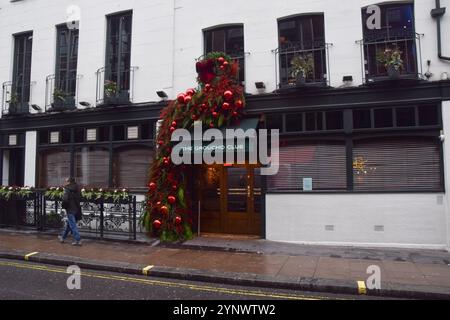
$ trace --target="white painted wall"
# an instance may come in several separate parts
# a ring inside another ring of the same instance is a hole
[[[271,194],[266,196],[266,217],[267,239],[277,241],[314,244],[363,246],[386,247],[400,247],[445,249],[447,245],[446,214],[443,194],[319,194],[279,195]],[[325,231],[325,225],[334,225],[334,231]],[[384,226],[384,232],[376,231],[374,227],[380,225]]]
[[[36,173],[37,139],[37,131],[27,131],[25,137],[25,167],[24,186],[35,187],[36,179]]]
[[[261,81],[266,83],[268,93],[276,89],[275,57],[272,51],[278,44],[278,34],[277,19],[299,13],[325,12],[326,42],[334,44],[330,51],[330,73],[332,86],[341,86],[343,75],[353,75],[355,85],[361,84],[361,66],[360,47],[354,42],[362,38],[361,7],[379,2],[375,0],[310,0],[306,1],[290,0],[231,0],[227,1],[195,0],[131,0],[127,1],[111,0],[25,0],[12,3],[8,0],[0,0],[0,82],[11,80],[12,70],[13,34],[24,31],[33,30],[34,36],[31,80],[36,82],[32,96],[33,103],[43,106],[45,98],[45,76],[54,73],[56,36],[55,26],[66,21],[66,9],[75,3],[81,10],[78,74],[84,75],[80,82],[79,100],[95,103],[95,71],[104,65],[106,34],[106,14],[133,9],[133,31],[131,64],[140,68],[135,75],[135,102],[158,101],[156,91],[163,89],[173,98],[178,93],[196,85],[195,59],[203,54],[203,29],[221,24],[244,23],[245,49],[249,54],[246,59],[247,92],[257,94],[254,82]],[[415,0],[416,31],[425,34],[422,40],[422,62],[425,67],[427,59],[431,61],[432,80],[438,80],[442,71],[450,72],[450,64],[437,60],[436,23],[430,16],[430,11],[434,6],[434,0]],[[450,36],[446,30],[450,30],[450,0],[441,0],[442,6],[446,6],[448,10],[443,22],[443,36],[444,54],[450,55]]]
[[[444,101],[442,104],[442,116],[444,127],[443,133],[445,137],[443,145],[444,160],[444,164],[445,184],[446,190],[449,190],[450,186],[450,101]],[[447,191],[445,205],[446,209],[446,223],[445,223],[447,230],[447,247],[450,252],[450,195]]]

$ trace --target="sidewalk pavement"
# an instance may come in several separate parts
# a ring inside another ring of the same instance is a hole
[[[264,240],[240,240],[205,238],[198,238],[180,245],[160,245],[136,244],[85,239],[81,248],[58,242],[55,236],[32,233],[1,231],[0,236],[0,258],[24,260],[29,253],[37,253],[27,256],[26,260],[30,261],[68,266],[74,264],[86,269],[120,272],[145,275],[230,284],[280,288],[348,294],[357,294],[363,291],[357,282],[366,280],[369,276],[366,269],[372,265],[380,266],[381,274],[381,290],[366,290],[368,295],[404,298],[450,299],[450,253],[444,251],[422,250],[408,250],[366,249],[296,245],[272,242]]]

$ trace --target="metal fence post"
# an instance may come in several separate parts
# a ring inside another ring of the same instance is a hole
[[[136,218],[137,220],[136,203],[136,196],[134,196],[132,197],[133,211],[133,239],[136,240],[137,238],[137,223]]]
[[[104,230],[104,205],[103,200],[100,200],[100,237],[103,238]]]

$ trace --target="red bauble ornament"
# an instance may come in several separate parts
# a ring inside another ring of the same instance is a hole
[[[195,90],[191,88],[192,89],[188,89],[186,92],[186,95],[193,96],[195,94]]]
[[[235,111],[234,110],[232,114],[233,116],[234,117],[235,117],[239,114]]]
[[[175,121],[173,121],[171,125],[173,127],[177,127],[177,122]]]
[[[207,92],[211,90],[211,85],[210,84],[206,84],[204,88],[206,90],[204,91],[208,91]]]
[[[179,188],[178,187],[175,183],[173,186],[172,184],[172,190],[175,191]]]
[[[156,219],[153,223],[153,227],[158,230],[159,229],[161,228],[161,223],[162,225],[161,221],[157,220]]]
[[[226,60],[222,57],[219,57],[218,60],[219,64],[223,64],[225,61]]]
[[[218,113],[216,112],[212,112],[212,116],[215,117],[219,116],[218,115]]]
[[[192,120],[196,121],[198,119],[197,115],[193,114],[191,117]]]
[[[180,103],[184,103],[186,95],[185,97],[185,94],[182,93],[177,96],[177,101]]]
[[[224,102],[222,106],[222,107],[224,110],[228,110],[230,108],[230,104],[226,102]]]
[[[229,63],[228,61],[224,61],[223,66],[226,67],[230,64]]]
[[[174,204],[176,201],[176,197],[174,196],[168,196],[167,201],[168,199],[169,204]]]
[[[209,128],[214,128],[214,123],[212,121],[209,126],[211,127]]]
[[[203,111],[204,110],[207,108],[205,103],[204,103],[200,105],[200,107]]]
[[[243,101],[242,100],[238,100],[235,102],[235,106],[238,108],[242,108],[243,106]]]
[[[191,103],[192,97],[188,95],[184,97],[184,104],[188,104],[190,101]]]
[[[156,190],[157,186],[157,184],[153,182],[150,182],[148,188],[149,186],[149,190],[152,191],[152,192]]]
[[[159,201],[155,204],[159,207],[161,205],[161,201]]]
[[[174,127],[170,127],[170,129],[169,129],[172,134],[176,129],[175,127]]]
[[[163,164],[167,166],[170,164],[170,161],[167,159],[163,161]]]
[[[158,143],[160,146],[164,145],[164,141],[160,140],[159,139]]]
[[[223,71],[225,68],[225,67],[226,66],[222,65],[218,68]]]
[[[168,207],[166,206],[162,206],[160,209],[161,214],[165,216],[168,215],[169,211]]]
[[[174,225],[180,225],[182,221],[182,218],[179,216],[178,215],[175,219],[174,223],[176,224]]]
[[[225,100],[230,101],[233,97],[233,92],[229,90],[228,90],[224,92],[224,96]]]

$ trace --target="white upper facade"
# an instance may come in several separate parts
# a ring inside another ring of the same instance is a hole
[[[277,88],[277,59],[273,50],[279,46],[278,19],[299,14],[324,13],[325,41],[333,45],[328,50],[329,66],[328,75],[331,87],[343,86],[343,76],[353,76],[353,86],[363,84],[361,50],[357,41],[363,38],[361,8],[378,3],[372,0],[281,0],[277,1],[261,0],[234,0],[222,1],[200,0],[76,0],[0,0],[0,82],[11,81],[13,69],[14,34],[27,31],[33,31],[31,79],[32,83],[31,103],[41,106],[45,105],[46,76],[55,73],[56,39],[56,26],[69,20],[70,12],[79,14],[80,27],[79,32],[78,71],[81,76],[78,89],[79,101],[85,101],[95,105],[96,95],[96,70],[105,65],[106,31],[106,15],[132,9],[132,35],[131,66],[138,66],[134,80],[134,102],[159,101],[156,91],[164,90],[172,99],[178,93],[196,85],[195,59],[204,53],[204,29],[227,24],[242,24],[244,32],[246,92],[256,94],[255,82],[265,82],[266,92],[271,92]],[[421,34],[421,52],[417,65],[423,64],[423,72],[427,71],[427,60],[431,61],[430,71],[433,75],[429,80],[440,80],[443,72],[450,73],[450,63],[438,59],[436,22],[429,13],[435,6],[435,0],[414,0],[415,31]],[[442,20],[442,34],[443,54],[450,57],[450,0],[441,0],[441,7],[447,7],[447,13]]]

